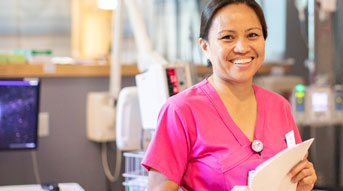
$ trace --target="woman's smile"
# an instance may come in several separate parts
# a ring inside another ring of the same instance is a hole
[[[233,65],[234,63],[234,66],[242,69],[247,68],[251,65],[253,60],[254,60],[254,57],[249,57],[245,58],[237,58],[229,60]]]

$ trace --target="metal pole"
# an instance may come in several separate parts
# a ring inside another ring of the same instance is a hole
[[[114,19],[113,17],[114,22],[113,27],[112,50],[111,55],[111,66],[110,75],[109,92],[112,104],[117,100],[121,87],[121,54],[122,32],[122,20],[123,8],[124,4],[123,0],[118,0],[117,3],[117,9],[114,10],[116,14],[113,14]]]
[[[310,85],[314,83],[315,79],[315,0],[308,0],[308,57],[307,64],[309,71],[309,83]]]

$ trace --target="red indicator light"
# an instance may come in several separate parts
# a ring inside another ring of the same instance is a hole
[[[170,82],[173,83],[177,82],[177,78],[175,74],[174,75],[170,75]]]
[[[174,68],[167,68],[166,70],[168,83],[168,87],[170,96],[174,95],[178,93],[179,93],[178,83],[178,79],[176,73],[176,69]]]
[[[175,69],[173,68],[169,68],[171,69],[167,69],[167,73],[170,75],[175,75]]]
[[[173,93],[175,94],[179,92],[179,91],[178,87],[173,87]]]

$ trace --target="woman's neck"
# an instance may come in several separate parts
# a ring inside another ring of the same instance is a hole
[[[254,96],[254,90],[252,86],[252,80],[250,81],[245,82],[241,82],[225,81],[213,75],[208,78],[209,83],[213,86],[218,93],[226,97],[227,98],[234,98],[238,100],[242,101],[246,100],[252,96]]]

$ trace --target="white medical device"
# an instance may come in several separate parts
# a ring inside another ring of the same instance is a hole
[[[343,85],[335,85],[334,88],[334,103],[335,101],[334,108],[334,115],[335,123],[337,123],[342,124],[343,122]]]
[[[295,120],[298,125],[310,125],[314,127],[317,126],[330,125],[335,123],[334,98],[334,92],[332,88],[328,86],[321,87],[313,86],[306,87],[302,85],[298,85],[295,89],[291,101],[292,105],[293,113]]]
[[[306,89],[305,100],[305,112],[307,121],[306,122],[307,124],[316,125],[327,125],[333,123],[333,93],[331,87],[315,87],[311,86]]]
[[[141,137],[142,125],[139,107],[138,95],[137,91],[137,87],[124,87],[120,92],[118,99],[117,107],[116,124],[116,137],[117,137],[116,141],[117,147],[121,150],[127,150],[125,151],[134,150],[139,150],[141,147]]]
[[[115,131],[115,117],[116,111],[111,101],[110,96],[108,92],[89,92],[87,96],[86,113],[86,130],[88,139],[97,142],[102,142],[115,141],[116,136]]]
[[[137,75],[136,76],[136,82],[138,90],[139,103],[140,107],[142,123],[144,129],[155,129],[156,127],[158,114],[162,106],[169,97],[174,95],[188,88],[192,85],[189,64],[168,64],[166,65],[152,65],[147,72]]]

